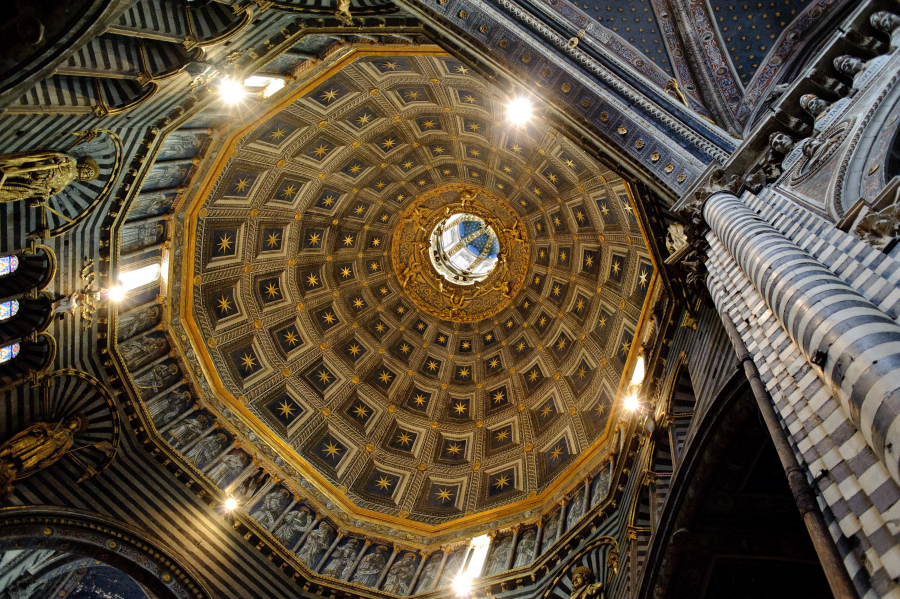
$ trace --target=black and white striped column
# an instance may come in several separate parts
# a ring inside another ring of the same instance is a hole
[[[740,199],[730,193],[716,193],[704,205],[704,218],[752,283],[785,330],[811,363],[821,365],[817,372],[831,389],[875,453],[882,459],[895,480],[900,481],[900,335],[900,325],[802,249],[788,239],[744,204]]]

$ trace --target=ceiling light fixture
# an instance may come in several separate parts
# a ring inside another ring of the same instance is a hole
[[[533,110],[533,106],[530,99],[523,97],[519,97],[512,100],[507,107],[507,119],[513,124],[520,127],[528,123],[531,118]]]
[[[624,407],[628,410],[633,412],[638,410],[641,406],[636,393],[632,393],[625,397],[624,403]]]
[[[125,293],[125,289],[122,285],[118,285],[110,288],[106,292],[107,297],[112,301],[117,302],[123,299]]]
[[[224,506],[227,511],[233,511],[237,506],[237,501],[233,497],[229,497],[225,502]]]
[[[644,379],[645,375],[645,365],[643,356],[638,356],[632,376],[630,384],[635,385],[641,385]]]
[[[472,592],[472,580],[480,575],[486,560],[491,540],[488,535],[482,535],[471,540],[471,554],[467,562],[463,561],[463,565],[454,580],[453,585],[454,590],[459,597],[466,597]]]
[[[237,82],[231,79],[223,79],[219,85],[219,92],[222,100],[231,105],[239,103],[246,94],[246,92],[243,86]]]
[[[279,77],[259,76],[251,76],[244,80],[243,84],[244,88],[259,89],[258,94],[262,97],[267,99],[285,87],[286,83],[284,78]]]

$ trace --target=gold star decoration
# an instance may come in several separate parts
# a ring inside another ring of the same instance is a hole
[[[437,146],[432,148],[433,155],[434,154],[435,154],[439,155],[444,153],[444,148],[439,146]]]
[[[284,128],[278,128],[270,133],[270,137],[274,140],[278,141],[279,140],[285,135],[286,131]]]
[[[323,322],[330,325],[333,324],[336,319],[335,315],[330,312],[327,312],[322,316]]]
[[[539,374],[536,369],[531,370],[528,375],[529,381],[533,382],[536,381],[539,376]]]
[[[561,220],[558,215],[555,215],[553,219],[554,224],[557,226],[561,226]]]
[[[352,272],[350,266],[346,266],[341,269],[341,275],[344,279],[345,278],[352,276]]]
[[[361,405],[357,405],[353,412],[356,416],[362,419],[366,418],[368,415],[368,411],[365,406]]]
[[[454,443],[450,443],[447,448],[447,453],[454,455],[458,454],[461,452],[462,448],[460,444]]]
[[[639,278],[639,282],[642,289],[643,288],[647,285],[648,275],[647,271],[642,270]]]
[[[459,378],[467,378],[469,375],[469,369],[464,367],[459,369],[458,374]]]
[[[292,199],[297,190],[294,185],[290,184],[282,191],[282,196],[287,199]]]
[[[230,299],[225,295],[223,294],[220,298],[218,302],[218,306],[219,310],[221,310],[223,314],[227,314],[232,307]]]
[[[284,342],[290,346],[293,346],[297,344],[299,339],[297,333],[294,331],[287,331],[284,336]]]
[[[607,320],[605,315],[598,320],[598,326],[603,329],[606,325]]]
[[[504,441],[509,437],[509,431],[504,429],[504,430],[499,431],[495,437],[495,440],[503,442]]]
[[[589,254],[585,256],[585,258],[584,262],[586,267],[592,267],[593,265],[593,256]]]
[[[608,216],[609,212],[609,210],[606,204],[601,204],[601,211],[604,216]]]
[[[576,311],[581,311],[584,307],[584,301],[580,298],[576,303]]]
[[[446,488],[440,488],[435,495],[443,504],[446,501],[450,501],[452,496],[451,490]]]
[[[470,342],[468,341],[463,341],[461,345],[462,348],[465,349],[469,349],[470,347]]]
[[[562,263],[563,262],[567,260],[567,254],[565,251],[561,251],[559,255],[559,259]]]
[[[561,292],[561,287],[560,289],[559,285],[555,285],[553,289],[553,292],[554,296],[558,297],[559,296]]]
[[[307,282],[310,287],[314,287],[319,284],[318,277],[314,274],[310,274],[307,278]]]
[[[329,383],[331,379],[331,375],[324,369],[317,372],[317,376],[321,383],[325,384]]]
[[[379,268],[379,264],[376,262],[372,262],[370,265],[370,267],[373,272],[378,270]]]
[[[480,132],[481,125],[478,123],[474,122],[470,122],[467,126],[468,129],[474,132]]]
[[[254,356],[250,353],[244,353],[241,359],[242,365],[245,370],[252,371],[256,365],[256,360]]]
[[[412,439],[411,435],[404,431],[399,434],[397,440],[398,443],[405,446],[410,444]]]
[[[621,353],[625,356],[627,355],[630,349],[631,342],[627,340],[626,340],[622,342],[621,347]]]
[[[472,95],[471,94],[467,94],[467,95],[463,97],[463,101],[470,104],[474,104],[477,103],[477,99]]]
[[[335,196],[329,195],[320,200],[322,204],[326,207],[330,207],[336,200]]]
[[[293,407],[285,399],[282,404],[278,408],[282,416],[286,418],[293,416]]]
[[[321,94],[320,99],[326,103],[326,104],[338,98],[339,91],[333,88]]]
[[[267,296],[271,299],[277,297],[280,293],[278,286],[274,283],[270,283],[266,289]]]
[[[435,127],[435,125],[434,121],[430,120],[424,120],[426,121],[422,121],[421,126],[424,129],[431,129]]]
[[[357,344],[355,343],[350,346],[349,346],[348,350],[354,357],[358,355],[361,351],[361,347]]]
[[[468,69],[462,65],[458,65],[455,69],[456,73],[460,74],[464,74],[464,75],[469,73]]]
[[[420,393],[415,396],[413,400],[414,402],[417,406],[422,406],[425,404],[426,400],[425,396]]]
[[[240,178],[235,185],[235,190],[240,193],[243,193],[249,186],[250,182],[248,178]]]
[[[349,168],[350,173],[354,174],[354,175],[359,173],[362,169],[362,167],[360,164],[356,163]]]
[[[577,371],[577,375],[580,380],[583,380],[586,376],[587,372],[585,367],[583,366]]]
[[[494,403],[500,403],[505,399],[505,395],[503,391],[502,390],[498,390],[493,396]]]
[[[487,342],[490,342],[493,338],[492,334],[490,333],[489,333],[484,336],[484,340]]]
[[[585,219],[585,215],[580,211],[579,210],[576,214],[576,216],[577,220],[581,223],[583,223]]]
[[[467,408],[464,403],[460,402],[460,403],[455,404],[453,408],[457,415],[460,415],[465,414],[466,410],[467,412]]]
[[[562,350],[565,348],[566,344],[566,340],[565,338],[561,338],[557,344],[557,348],[558,350]]]
[[[345,246],[352,246],[354,242],[354,238],[352,235],[348,235],[344,238],[343,242]]]
[[[499,360],[498,358],[494,358],[490,360],[489,365],[491,369],[497,368],[499,365]]]
[[[574,169],[576,166],[576,164],[570,159],[565,159],[564,161],[567,166]]]
[[[430,360],[427,365],[427,367],[431,372],[435,371],[438,367],[438,363],[434,360]]]
[[[232,242],[231,238],[226,234],[219,239],[218,246],[218,250],[223,253],[227,252],[231,248]]]
[[[553,173],[548,173],[547,176],[548,180],[555,184],[558,180],[558,177]]]
[[[328,148],[325,144],[321,144],[321,145],[315,148],[314,153],[315,157],[320,158],[324,156],[330,152],[330,148]]]
[[[268,236],[267,241],[267,245],[270,249],[278,246],[280,242],[280,236],[277,232],[273,232]]]
[[[419,322],[416,327],[419,331],[420,331],[424,330],[425,326],[425,324],[421,322]]]
[[[375,329],[378,333],[382,333],[384,332],[386,327],[383,323],[379,322],[375,327]]]
[[[371,243],[373,247],[379,247],[380,245],[381,239],[376,237],[372,239]]]
[[[413,164],[413,162],[408,160],[409,161],[404,162],[402,165],[404,169],[408,169],[412,168]]]
[[[318,233],[314,233],[310,235],[309,242],[308,240],[309,245],[318,245],[320,241],[320,236]]]
[[[442,344],[446,342],[446,336],[442,335],[439,335],[437,339],[438,343],[440,343]]]
[[[478,149],[473,148],[471,149],[470,150],[470,155],[474,157],[476,157],[480,156],[480,153]]]
[[[389,384],[393,377],[390,373],[386,371],[382,371],[378,377],[381,382],[385,384]]]
[[[382,68],[391,70],[395,70],[397,69],[399,65],[397,63],[393,62],[385,62],[387,63],[382,63]]]
[[[620,263],[618,261],[614,261],[612,267],[614,274],[618,275],[621,269]]]
[[[495,479],[493,485],[497,488],[502,490],[506,485],[510,484],[509,479],[506,474],[502,474]]]
[[[404,343],[400,348],[400,350],[403,354],[407,354],[410,352],[411,348],[408,344]]]
[[[371,121],[372,117],[373,116],[367,113],[362,114],[364,115],[359,116],[356,120],[357,124],[361,126],[363,126],[367,124]]]
[[[420,93],[415,91],[407,91],[405,95],[407,101],[415,101],[419,99],[420,95]]]
[[[551,453],[551,459],[554,460],[558,460],[561,455],[563,450],[562,450],[561,446],[557,445],[557,447],[556,445]]]
[[[545,418],[548,417],[553,410],[552,406],[548,403],[541,411],[541,416]]]
[[[323,448],[323,452],[330,458],[338,457],[342,449],[333,442],[328,442]]]
[[[353,300],[353,304],[354,308],[358,309],[362,309],[365,305],[363,299],[358,297]]]

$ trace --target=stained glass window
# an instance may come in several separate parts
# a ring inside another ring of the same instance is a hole
[[[0,303],[0,321],[8,319],[16,315],[18,311],[19,307],[19,302],[16,300],[11,300]]]
[[[0,363],[4,363],[10,361],[18,355],[20,348],[20,343],[14,343],[0,348]]]
[[[8,275],[12,273],[17,269],[19,264],[18,257],[16,255],[0,257],[0,276]]]

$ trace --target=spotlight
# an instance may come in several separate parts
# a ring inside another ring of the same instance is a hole
[[[224,79],[219,85],[219,92],[222,99],[229,104],[235,104],[239,103],[246,93],[242,85],[231,79]]]
[[[229,497],[226,501],[224,505],[225,509],[230,512],[230,511],[234,510],[237,506],[237,501],[233,497]]]
[[[453,586],[454,590],[457,596],[464,597],[468,596],[471,591],[471,580],[466,573],[461,573],[454,579]]]
[[[107,295],[110,300],[117,302],[123,299],[125,294],[125,288],[121,285],[117,285],[107,290]]]
[[[523,126],[529,121],[532,115],[533,106],[530,100],[524,97],[520,97],[512,100],[507,107],[507,119],[513,124],[517,126]]]
[[[638,410],[640,406],[640,403],[635,392],[625,397],[624,403],[624,407],[628,410],[633,412]]]

